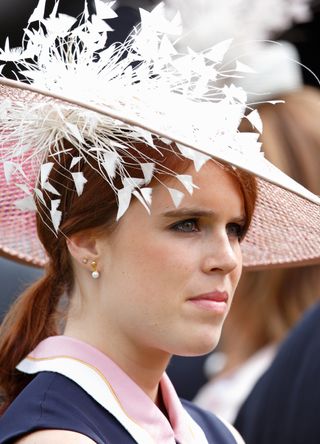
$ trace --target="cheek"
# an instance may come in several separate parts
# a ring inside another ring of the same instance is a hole
[[[187,272],[192,269],[195,259],[193,259],[195,255],[190,254],[190,249],[188,245],[181,242],[176,242],[170,237],[163,237],[158,239],[156,236],[141,244],[134,245],[132,250],[134,253],[135,262],[142,266],[145,272],[155,273],[154,278],[156,279],[165,273],[169,272],[172,277],[179,273]]]
[[[150,300],[160,300],[167,297],[172,303],[180,298],[176,296],[178,296],[188,284],[194,273],[194,266],[195,260],[193,256],[171,240],[166,239],[158,240],[151,239],[143,243],[132,244],[128,250],[128,254],[123,256],[122,268],[125,275],[121,285],[129,285],[132,294],[143,302],[146,297]]]

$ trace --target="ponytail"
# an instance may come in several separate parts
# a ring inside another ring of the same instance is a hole
[[[54,269],[49,268],[44,276],[27,289],[14,303],[4,320],[0,328],[0,389],[1,397],[3,402],[0,411],[4,411],[12,401],[27,384],[30,380],[31,376],[18,372],[16,369],[17,364],[41,341],[50,336],[58,334],[56,315],[59,299],[64,290],[63,285],[59,279],[57,274]]]

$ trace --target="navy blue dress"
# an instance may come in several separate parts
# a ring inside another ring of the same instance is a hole
[[[293,330],[280,348],[271,366],[257,383],[240,410],[234,424],[244,438],[247,444],[320,444],[320,423],[319,419],[320,391],[320,306],[318,302],[313,308],[309,310],[301,321]]]
[[[19,437],[36,430],[47,429],[63,429],[78,432],[89,437],[98,444],[135,444],[135,441],[118,421],[79,386],[74,382],[61,374],[52,372],[42,372],[37,374],[28,386],[24,389],[7,410],[0,420],[0,444],[6,444],[13,443]],[[182,401],[183,406],[204,431],[209,444],[233,444],[237,442],[233,435],[221,421],[210,413],[202,410],[188,401]]]

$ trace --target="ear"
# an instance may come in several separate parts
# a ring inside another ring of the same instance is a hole
[[[99,243],[98,238],[94,236],[87,233],[81,233],[72,236],[66,240],[67,246],[70,254],[78,263],[83,263],[84,258],[90,258],[90,260],[96,260],[99,255]]]

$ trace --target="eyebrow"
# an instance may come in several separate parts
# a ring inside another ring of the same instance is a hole
[[[212,217],[216,215],[215,211],[209,210],[198,209],[186,208],[179,208],[179,209],[168,211],[162,214],[163,217],[173,218],[188,217],[192,218],[199,217]],[[247,219],[245,215],[240,215],[242,216],[232,218],[230,219],[234,222],[245,223]]]

